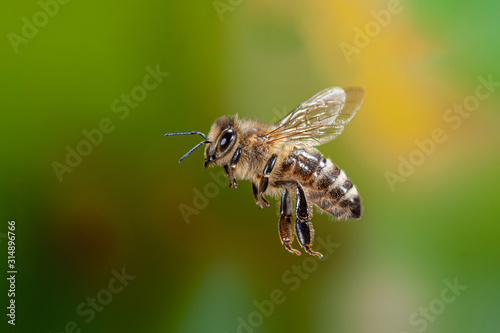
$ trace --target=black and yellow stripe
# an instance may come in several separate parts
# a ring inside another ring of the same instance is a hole
[[[336,164],[322,156],[320,152],[313,148],[295,148],[282,161],[280,168],[281,173],[285,178],[297,180],[305,189],[308,200],[327,212],[335,216],[340,219],[360,218],[362,212],[361,199],[356,188],[352,183],[343,170],[340,170]]]

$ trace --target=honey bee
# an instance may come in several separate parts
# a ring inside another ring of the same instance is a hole
[[[322,257],[320,252],[313,251],[314,229],[310,220],[312,204],[340,219],[360,219],[362,211],[361,199],[355,186],[341,169],[329,159],[325,158],[314,146],[318,146],[334,139],[342,133],[346,124],[351,120],[361,105],[364,95],[364,90],[357,87],[344,88],[332,87],[321,91],[302,103],[274,125],[251,119],[240,120],[237,115],[229,117],[224,116],[216,120],[210,130],[208,136],[200,132],[186,132],[168,133],[164,136],[195,134],[201,135],[205,139],[180,158],[179,163],[201,145],[206,144],[204,168],[208,168],[212,163],[223,167],[229,179],[229,187],[238,187],[236,178],[251,180],[254,200],[260,209],[271,204],[264,196],[265,193],[281,195],[279,230],[281,242],[288,251],[297,255],[302,254],[291,246],[295,235],[302,248],[311,255]],[[292,227],[292,195],[295,191],[295,228]]]

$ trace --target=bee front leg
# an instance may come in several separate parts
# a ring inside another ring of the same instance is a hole
[[[323,256],[320,252],[316,252],[311,249],[312,244],[314,239],[314,229],[312,224],[309,220],[309,214],[308,207],[305,195],[301,186],[298,182],[296,185],[297,189],[296,196],[296,222],[295,226],[296,230],[296,234],[300,244],[304,249],[308,253],[322,258]]]
[[[224,168],[229,179],[229,187],[232,187],[237,188],[238,186],[237,181],[236,183],[235,172],[236,164],[237,164],[241,156],[242,147],[238,147],[232,157],[229,165],[225,165]]]
[[[236,179],[234,175],[234,167],[225,165],[224,168],[229,180],[229,187],[232,187],[237,188],[238,186]]]
[[[293,232],[291,221],[292,207],[292,203],[290,195],[288,189],[283,189],[282,194],[280,210],[280,214],[279,229],[280,238],[282,243],[288,251],[298,256],[302,254],[297,250],[292,247],[293,237],[294,239]]]

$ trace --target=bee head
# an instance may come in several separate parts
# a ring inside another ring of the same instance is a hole
[[[235,149],[237,140],[238,124],[238,118],[237,115],[229,118],[224,116],[216,120],[212,127],[208,136],[209,143],[207,145],[205,149],[205,160],[204,167],[207,168],[211,163],[224,164],[222,165],[229,163],[232,153]]]
[[[203,137],[205,140],[199,143],[180,158],[179,163],[186,157],[203,144],[207,144],[205,151],[205,160],[204,167],[207,168],[211,163],[215,162],[219,164],[229,163],[231,157],[230,153],[234,150],[235,144],[237,140],[237,135],[238,121],[237,116],[228,118],[224,117],[219,118],[212,126],[208,138],[205,134],[196,131],[168,133],[164,136],[197,134]]]

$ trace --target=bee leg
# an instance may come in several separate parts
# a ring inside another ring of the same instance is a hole
[[[266,190],[268,186],[268,178],[266,177],[262,177],[260,181],[258,187],[255,182],[252,182],[252,186],[253,196],[256,203],[261,209],[265,206],[269,207],[270,205],[269,201],[266,200],[263,195]]]
[[[301,186],[298,182],[296,185],[297,189],[296,194],[296,234],[300,244],[304,249],[308,253],[322,258],[323,256],[320,252],[316,252],[311,249],[312,244],[314,239],[314,229],[312,223],[309,222],[309,214],[308,207],[305,195]]]
[[[280,214],[279,229],[280,238],[282,243],[288,251],[298,256],[302,255],[299,250],[292,248],[293,237],[293,233],[291,221],[292,209],[292,203],[290,195],[288,189],[283,189],[282,194],[280,210]]]
[[[271,173],[274,167],[277,158],[277,154],[272,154],[272,155],[266,164],[266,165],[263,171],[263,175],[260,179],[259,185],[258,188],[258,194],[260,201],[268,207],[270,206],[269,200],[268,202],[263,195],[267,189],[269,181],[268,177]],[[256,188],[254,185],[254,197],[257,202],[256,193]],[[260,208],[262,208],[262,204],[260,203],[256,203],[258,204]]]
[[[254,199],[256,203],[259,207],[261,209],[263,208],[263,204],[262,203],[259,199],[258,194],[258,190],[257,186],[253,181],[252,183],[252,190]]]
[[[228,176],[229,180],[229,187],[232,187],[237,188],[238,186],[234,173],[236,165],[240,159],[241,155],[242,148],[238,147],[232,157],[229,166],[224,166],[224,168]]]
[[[267,189],[268,185],[268,181],[269,181],[268,177],[263,176],[260,180],[258,190],[259,199],[263,202],[261,203],[265,204],[268,208],[270,205],[269,201],[266,200],[263,195]]]
[[[234,175],[234,168],[235,167],[231,166],[224,165],[224,169],[229,179],[229,187],[232,187],[237,188],[238,186],[236,179]]]

